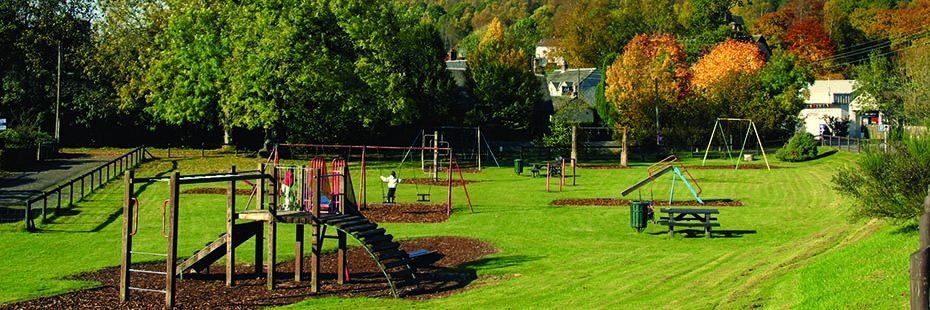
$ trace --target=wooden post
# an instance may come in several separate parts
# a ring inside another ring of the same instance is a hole
[[[548,163],[547,161],[546,170],[547,168],[546,175],[546,192],[550,192],[550,188],[551,170],[551,163]]]
[[[319,292],[319,288],[320,282],[319,275],[321,271],[320,260],[322,242],[320,227],[319,223],[313,221],[311,229],[311,292]],[[320,214],[321,177],[321,169],[311,168],[311,200],[312,214],[314,218],[319,218]]]
[[[121,304],[129,300],[129,291],[130,273],[129,273],[131,258],[133,222],[132,196],[134,192],[132,180],[134,176],[134,172],[131,170],[124,172],[124,189],[123,212],[122,241],[120,277],[119,296]]]
[[[259,276],[264,272],[263,255],[263,232],[260,232],[255,235],[255,247],[254,256],[255,275]],[[264,207],[263,200],[264,202],[265,178],[261,177],[257,180],[256,191],[256,210],[262,210]],[[258,167],[258,171],[264,173],[265,165],[259,162]]]
[[[446,213],[447,217],[451,216],[452,204],[452,185],[454,154],[450,146],[449,151],[449,155],[448,162],[449,160],[448,173],[448,183],[447,204],[447,208]]]
[[[25,225],[27,230],[31,229],[32,227],[31,218],[31,214],[32,202],[27,200],[26,205],[24,217]]]
[[[302,275],[304,267],[303,261],[304,245],[304,224],[296,224],[295,243],[295,254],[294,277],[294,282],[302,282]]]
[[[574,164],[577,159],[577,131],[578,125],[573,123],[572,127],[571,136],[571,152],[570,156],[572,168],[574,168]]]
[[[482,168],[481,161],[481,133],[480,127],[477,127],[477,161],[478,171],[481,171]]]
[[[277,197],[279,192],[277,188],[279,180],[278,175],[278,170],[274,167],[272,167],[272,184],[275,188],[271,193],[271,202],[268,206],[268,210],[270,214],[270,219],[268,223],[267,241],[267,263],[267,288],[272,291],[275,287],[275,282],[276,246],[276,214],[278,207]]]
[[[572,182],[573,180],[572,186],[575,186],[576,184],[576,160],[573,159],[571,164],[572,170]]]
[[[236,203],[236,180],[230,180],[227,186],[227,194],[228,202],[227,206],[226,241],[226,286],[230,287],[234,285],[235,264],[235,257],[234,234],[236,215],[235,209]],[[234,164],[230,170],[231,174],[236,174],[236,168]]]
[[[344,231],[337,230],[337,279],[337,284],[344,284],[346,280],[345,276],[347,271],[346,260],[346,241],[347,237]],[[341,187],[344,194],[344,192],[348,185],[348,175],[347,177],[348,166],[341,168],[340,174],[342,175],[341,182],[342,182]],[[345,201],[348,199],[343,195],[343,203],[339,204],[339,214],[346,214]]]
[[[172,174],[169,183],[170,190],[169,205],[170,208],[167,213],[168,219],[168,247],[166,267],[166,309],[173,309],[175,302],[175,296],[176,284],[175,273],[177,256],[178,222],[179,199],[180,189],[180,173],[176,171]]]
[[[928,299],[928,290],[930,290],[930,282],[928,282],[928,276],[930,276],[930,190],[928,190],[928,195],[925,199],[924,204],[924,212],[919,219],[919,234],[920,248],[910,256],[910,290],[911,294],[910,299],[911,309],[926,309],[930,308],[930,299]]]

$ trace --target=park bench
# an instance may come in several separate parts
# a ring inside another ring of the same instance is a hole
[[[661,217],[658,223],[669,227],[669,236],[673,237],[675,227],[703,227],[707,238],[711,238],[711,233],[712,227],[719,227],[720,225],[715,215],[720,213],[718,209],[699,209],[677,208],[663,208],[659,211],[668,215]]]

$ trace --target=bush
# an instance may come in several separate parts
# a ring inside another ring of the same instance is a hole
[[[880,148],[870,149],[853,165],[842,167],[832,179],[836,191],[855,199],[853,214],[858,217],[881,218],[904,220],[919,217],[923,212],[922,202],[927,194],[927,187],[930,183],[930,138],[906,138],[902,141],[889,145],[887,152],[882,152]]]
[[[790,139],[786,145],[777,151],[776,157],[782,161],[795,162],[810,160],[816,158],[818,154],[817,143],[812,134],[805,132],[798,132]]]

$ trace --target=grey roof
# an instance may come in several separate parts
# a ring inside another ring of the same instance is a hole
[[[557,82],[555,83],[581,81],[586,80],[588,76],[597,71],[597,68],[581,68],[579,69],[568,69],[564,72],[557,70],[553,72],[547,74],[547,80],[550,82]]]

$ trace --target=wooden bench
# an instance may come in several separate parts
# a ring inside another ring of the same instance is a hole
[[[676,208],[663,208],[659,211],[668,215],[661,217],[658,223],[669,227],[669,237],[673,237],[675,227],[703,227],[707,238],[711,238],[711,233],[712,227],[719,227],[720,225],[715,215],[720,213],[718,209],[698,209]]]

